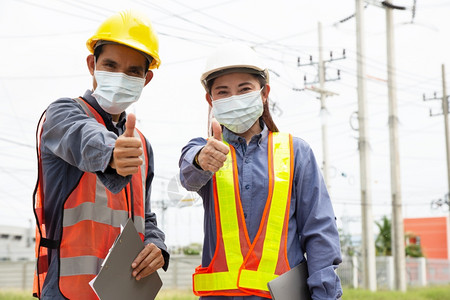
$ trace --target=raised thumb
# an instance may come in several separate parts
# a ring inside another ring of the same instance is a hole
[[[134,136],[134,132],[136,120],[136,116],[134,114],[130,113],[131,114],[128,114],[126,123],[125,124],[125,131],[123,135],[126,137],[132,137]]]
[[[212,118],[211,128],[212,126],[213,137],[217,140],[222,141],[222,130],[221,126],[217,120],[213,119]]]

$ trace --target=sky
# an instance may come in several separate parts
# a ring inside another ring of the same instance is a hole
[[[29,226],[34,223],[32,208],[32,195],[36,179],[35,129],[40,116],[50,103],[61,97],[78,97],[93,86],[86,64],[87,49],[85,43],[102,21],[115,12],[129,8],[137,9],[149,16],[159,37],[161,65],[139,100],[129,111],[136,113],[139,127],[152,144],[155,155],[155,177],[152,194],[152,204],[171,247],[202,241],[202,205],[197,196],[180,188],[177,182],[178,162],[182,147],[192,138],[207,135],[207,107],[204,91],[199,80],[208,54],[221,44],[231,41],[240,41],[254,48],[269,68],[274,120],[279,128],[303,139],[311,145],[318,162],[322,161],[321,122],[319,94],[307,89],[317,85],[317,64],[303,65],[318,60],[318,23],[323,25],[323,58],[329,61],[331,51],[335,60],[326,63],[326,88],[337,95],[326,98],[330,174],[329,189],[339,227],[357,236],[361,231],[360,181],[357,122],[356,24],[354,19],[355,1],[230,0],[212,1],[101,0],[91,3],[84,0],[1,0],[0,8],[0,102],[4,111],[0,136],[0,225]],[[450,35],[450,0],[399,0],[391,2],[407,9],[394,11],[395,65],[399,119],[399,138],[401,193],[403,217],[448,216],[448,207],[431,208],[431,201],[443,198],[448,191],[444,126],[440,100],[423,101],[423,93],[427,98],[442,97],[441,65],[445,64],[449,71]],[[365,56],[369,120],[370,168],[374,221],[391,215],[390,172],[385,10],[374,1],[366,1],[364,13]]]

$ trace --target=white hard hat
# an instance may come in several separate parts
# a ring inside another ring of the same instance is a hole
[[[259,75],[265,79],[266,83],[269,83],[269,78],[268,69],[262,64],[260,59],[255,51],[249,47],[243,44],[235,42],[229,43],[219,47],[208,57],[205,70],[201,77],[201,82],[207,92],[209,92],[207,82],[210,80],[229,73],[240,72],[250,73]]]

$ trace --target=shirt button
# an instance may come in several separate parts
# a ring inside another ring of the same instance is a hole
[[[247,189],[250,189],[250,185],[246,185],[245,188],[245,189],[249,190]]]
[[[249,163],[250,161],[249,157],[248,159],[247,157],[245,160],[245,163]]]

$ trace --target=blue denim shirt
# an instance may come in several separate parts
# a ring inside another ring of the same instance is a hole
[[[288,229],[287,254],[290,267],[294,267],[307,257],[309,273],[308,283],[313,299],[338,299],[342,294],[340,280],[335,271],[341,261],[340,244],[335,217],[329,195],[313,153],[309,145],[301,139],[293,137],[294,157],[294,173],[291,197]],[[263,130],[260,134],[253,136],[249,144],[241,137],[223,127],[223,138],[236,149],[240,193],[244,215],[249,236],[252,242],[256,235],[262,218],[268,192],[268,129],[262,121]],[[182,154],[179,162],[181,183],[188,190],[198,192],[203,200],[204,212],[204,238],[202,262],[202,266],[208,266],[215,252],[216,240],[216,233],[212,179],[212,172],[204,171],[194,165],[194,157],[206,144],[206,140],[202,138],[194,138],[182,150]],[[214,296],[202,297],[209,300],[240,299],[251,300],[266,299],[256,296],[234,297]]]

